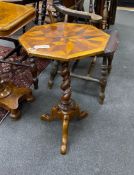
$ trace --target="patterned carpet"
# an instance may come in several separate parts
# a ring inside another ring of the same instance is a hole
[[[30,67],[29,69],[21,66],[12,66],[9,64],[2,63],[1,65],[0,63],[0,76],[2,80],[6,81],[11,80],[16,86],[21,87],[30,87],[32,84],[32,76],[30,71]],[[37,59],[36,62],[38,70],[38,74],[40,74],[48,65],[50,61],[46,60],[43,60]],[[0,46],[0,59],[10,51],[11,51],[12,48]],[[1,108],[0,109],[0,123],[2,122],[5,117],[6,117],[9,112]],[[13,61],[21,59],[21,56],[17,57],[15,53],[14,55],[9,58],[8,60]]]

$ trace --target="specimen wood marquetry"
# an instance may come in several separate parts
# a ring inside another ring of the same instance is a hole
[[[68,129],[70,120],[74,118],[81,119],[85,118],[87,116],[87,112],[81,111],[79,107],[72,98],[70,70],[69,63],[71,60],[80,59],[84,58],[85,56],[89,56],[101,53],[103,54],[109,38],[109,35],[100,30],[95,27],[90,25],[70,23],[55,23],[53,24],[38,26],[34,27],[20,37],[19,40],[29,55],[34,56],[56,60],[61,61],[61,71],[62,81],[61,86],[62,93],[60,101],[58,105],[52,107],[50,115],[44,113],[41,117],[41,119],[47,121],[53,121],[54,119],[58,119],[62,120],[62,134],[61,145],[60,150],[61,154],[66,154],[67,150],[68,138]]]
[[[56,23],[52,24],[44,25],[40,26],[36,26],[31,29],[20,37],[19,40],[20,42],[28,53],[29,55],[36,56],[44,58],[53,59],[63,61],[68,61],[78,59],[80,59],[86,56],[91,56],[96,54],[103,53],[109,38],[109,35],[100,30],[93,26],[89,25],[82,24],[68,23]]]
[[[11,3],[4,2],[0,2],[0,36],[7,36],[12,34],[17,31],[32,20],[35,16],[35,12],[34,8],[29,6],[19,5]]]

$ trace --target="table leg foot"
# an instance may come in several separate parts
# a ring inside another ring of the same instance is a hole
[[[42,120],[47,121],[52,121],[56,119],[58,119],[62,120],[62,140],[60,150],[61,154],[66,154],[67,150],[68,138],[68,133],[69,121],[74,118],[79,120],[84,119],[87,115],[87,113],[83,111],[80,111],[80,110],[79,106],[74,103],[72,107],[73,108],[69,108],[71,109],[67,111],[62,110],[59,106],[54,106],[51,111],[50,115],[46,114],[43,114],[41,117]]]
[[[9,82],[7,82],[4,86],[3,91],[0,92],[0,96],[2,96],[1,94],[4,94],[3,98],[0,98],[0,107],[1,107],[9,111],[10,111],[11,114],[10,115],[12,119],[16,119],[15,120],[20,118],[20,114],[21,114],[19,110],[19,104],[22,100],[26,100],[26,101],[30,102],[34,100],[34,98],[32,94],[32,90],[28,88],[22,87],[16,87],[13,83]],[[8,93],[4,93],[7,91],[8,89]]]
[[[59,108],[55,106],[54,106],[51,111],[51,112],[50,116],[49,114],[44,114],[41,116],[41,120],[48,121],[52,121],[56,119],[57,119],[57,115]]]
[[[33,102],[35,99],[33,95],[32,96],[32,92],[28,92],[30,93],[26,95],[26,101],[29,102]]]
[[[21,116],[21,112],[17,109],[12,109],[10,115],[11,118],[15,120],[18,120]]]
[[[78,115],[78,120],[81,120],[87,117],[88,113],[84,111],[81,111],[79,117]]]
[[[69,120],[69,115],[64,115],[63,119],[62,130],[62,141],[60,150],[61,154],[66,154],[67,150],[68,135]]]

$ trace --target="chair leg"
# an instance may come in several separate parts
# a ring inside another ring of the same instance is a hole
[[[18,41],[19,40],[14,40],[14,44],[16,49],[17,56],[20,56],[20,52],[22,47],[21,46]]]
[[[33,79],[34,89],[38,89],[38,84],[37,71],[37,66],[34,58],[32,56],[30,59],[31,67],[31,71]]]
[[[79,62],[79,60],[76,60],[72,66],[71,72],[75,72],[74,71],[76,68]]]
[[[105,95],[105,90],[107,83],[107,70],[108,72],[107,65],[107,58],[105,55],[103,58],[103,62],[101,67],[101,71],[100,86],[99,99],[99,103],[102,104],[104,103]]]
[[[113,55],[111,55],[107,58],[108,60],[108,73],[109,75],[112,69],[112,67]]]
[[[48,0],[43,0],[42,4],[41,17],[41,25],[43,25],[45,20],[46,15],[47,1]]]
[[[91,62],[90,62],[87,74],[89,75],[87,76],[91,76],[92,71],[94,68],[96,63],[97,57],[96,59],[96,55]]]
[[[48,83],[48,87],[51,89],[53,86],[55,77],[56,77],[58,71],[59,63],[58,61],[53,61],[52,68],[50,73],[50,77]]]
[[[26,26],[24,26],[23,29],[23,35],[26,31]]]

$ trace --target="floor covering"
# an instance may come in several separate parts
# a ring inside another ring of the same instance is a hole
[[[116,25],[113,27],[118,30],[120,35],[120,45],[113,62],[113,69],[110,76],[106,90],[106,99],[104,105],[99,105],[97,100],[98,96],[98,86],[96,83],[88,82],[76,79],[72,79],[72,83],[73,97],[80,105],[82,109],[86,110],[90,114],[86,119],[79,121],[72,121],[69,128],[69,148],[66,156],[62,156],[59,151],[61,139],[61,122],[57,121],[50,123],[41,121],[40,118],[41,114],[49,111],[52,105],[56,104],[60,96],[59,86],[62,78],[58,77],[52,90],[47,89],[47,83],[50,70],[50,66],[41,73],[39,80],[39,90],[33,92],[36,98],[35,102],[28,104],[24,104],[22,108],[22,118],[16,122],[7,117],[0,127],[0,175],[133,175],[134,173],[134,89],[134,30],[134,13],[126,11],[117,11]],[[79,66],[79,71],[83,70],[88,60],[84,59]]]

